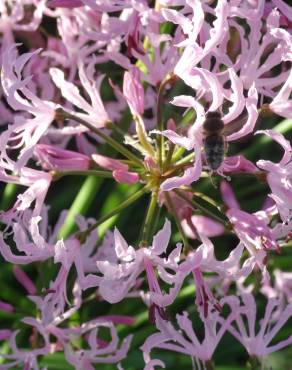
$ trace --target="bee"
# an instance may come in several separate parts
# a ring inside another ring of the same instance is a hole
[[[205,159],[208,166],[212,171],[216,171],[220,166],[223,162],[226,150],[226,146],[225,139],[223,135],[224,125],[222,118],[221,113],[217,111],[210,111],[206,114],[206,118],[203,124],[203,143],[205,155]]]
[[[227,125],[224,124],[221,113],[217,111],[210,111],[206,114],[206,118],[203,124],[203,143],[205,155],[205,159],[208,166],[212,171],[216,171],[220,166],[224,160],[225,155],[227,150],[227,143],[224,137],[233,133],[239,130],[245,123],[247,118],[246,114],[242,114],[239,118],[232,122]]]

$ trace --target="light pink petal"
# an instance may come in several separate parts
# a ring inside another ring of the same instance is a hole
[[[114,233],[114,241],[116,254],[119,259],[123,259],[125,261],[132,261],[134,256],[135,256],[135,249],[134,251],[133,247],[129,246],[117,228],[115,228]]]
[[[50,0],[47,2],[47,6],[56,8],[60,7],[61,8],[69,8],[71,9],[79,7],[84,6],[83,2],[80,0]]]
[[[7,329],[0,329],[0,340],[6,340],[10,338],[13,332],[11,330]]]
[[[205,44],[204,51],[204,56],[214,49],[216,49],[216,46],[221,43],[224,38],[226,37],[226,33],[228,32],[229,28],[227,17],[228,17],[230,11],[229,9],[229,5],[226,0],[224,0],[219,2],[218,1],[215,11],[216,20],[213,23],[213,28],[210,29],[210,36],[206,42]]]
[[[199,215],[194,215],[191,217],[191,221],[198,233],[206,235],[208,237],[214,237],[220,235],[224,233],[224,226],[221,224],[213,220],[208,217]],[[185,220],[182,221],[182,226],[187,236],[191,238],[196,239],[197,237],[192,229],[188,224],[189,223]]]
[[[192,86],[191,82],[192,80],[191,71],[197,64],[202,58],[204,54],[203,49],[196,44],[192,45],[189,45],[185,47],[183,52],[179,60],[174,69],[174,73],[182,79],[188,86]]]
[[[161,134],[166,137],[173,143],[181,146],[189,150],[193,149],[194,145],[193,140],[189,139],[189,138],[178,135],[177,133],[171,130],[164,130]]]
[[[113,173],[113,177],[116,181],[120,183],[133,184],[137,183],[139,181],[139,177],[138,173],[130,172],[122,170],[114,170]]]
[[[93,59],[86,70],[84,64],[80,62],[78,65],[79,76],[83,87],[89,96],[91,101],[92,109],[91,115],[93,114],[97,123],[101,126],[109,120],[107,113],[104,107],[102,99],[100,94],[101,84],[104,78],[104,75],[100,75],[95,78],[95,64]]]
[[[254,85],[252,85],[249,90],[248,92],[248,96],[246,100],[246,108],[248,113],[248,117],[247,121],[242,128],[236,133],[229,135],[227,138],[228,141],[236,140],[242,137],[247,135],[253,131],[258,117],[258,111],[257,107],[258,99],[258,94],[256,89]]]
[[[162,14],[164,18],[168,21],[178,25],[182,28],[184,34],[186,35],[190,35],[192,31],[193,26],[191,21],[186,17],[184,15],[177,11],[172,9],[162,8]]]
[[[139,68],[133,67],[129,72],[125,72],[124,76],[123,85],[123,93],[125,97],[133,115],[142,115],[144,111],[144,89],[141,83],[141,74]]]
[[[135,282],[127,280],[128,281],[119,280],[115,280],[103,279],[100,283],[99,289],[99,293],[103,298],[103,299],[112,304],[118,303],[119,302],[124,299],[127,294],[134,284]]]
[[[228,182],[224,180],[222,180],[220,185],[220,189],[222,197],[226,205],[230,208],[240,209],[240,207],[239,203],[238,203],[232,188]]]
[[[237,75],[234,70],[230,68],[228,71],[231,83],[232,95],[231,93],[230,99],[233,103],[233,104],[229,110],[229,111],[223,118],[224,123],[226,124],[233,120],[239,116],[243,110],[245,105],[245,99],[243,93],[243,85],[241,80]]]
[[[78,89],[73,83],[66,80],[65,76],[63,71],[57,68],[50,68],[50,74],[54,83],[61,91],[62,96],[67,100],[72,103],[79,108],[86,112],[90,112],[92,109],[91,107],[81,95]]]
[[[98,154],[94,154],[93,153],[92,158],[100,167],[113,171],[118,170],[123,171],[127,171],[129,166],[120,161],[115,159]]]
[[[221,167],[224,173],[225,172],[255,172],[258,170],[256,166],[250,161],[245,158],[244,156],[240,155],[236,156],[225,157],[224,161]]]
[[[272,0],[273,4],[282,12],[285,17],[287,17],[292,23],[292,10],[291,6],[288,5],[285,1],[281,0]]]
[[[200,178],[202,170],[201,151],[201,150],[200,146],[198,142],[195,142],[195,159],[194,166],[190,168],[187,169],[181,177],[178,176],[170,178],[166,180],[162,183],[160,187],[162,191],[168,191],[177,188],[184,185],[188,185],[196,181]]]
[[[29,295],[35,295],[37,292],[36,286],[26,273],[20,267],[16,266],[14,266],[13,269],[13,273],[16,279],[27,291]]]
[[[264,134],[270,137],[274,140],[281,145],[284,150],[284,154],[280,162],[279,161],[279,165],[284,165],[288,163],[291,159],[292,148],[289,140],[286,139],[282,134],[272,130],[260,130],[255,133],[257,134]],[[257,164],[259,167],[263,168],[261,165],[262,161],[258,161]]]
[[[212,92],[212,102],[208,110],[210,111],[214,111],[218,109],[222,105],[224,96],[223,94],[223,90],[216,75],[209,71],[205,69],[199,68],[195,68],[194,71],[198,73],[205,79],[209,86],[208,91]]]
[[[54,146],[42,144],[37,144],[34,149],[34,153],[38,160],[41,164],[44,169],[49,170],[58,170],[62,171],[69,170],[87,170],[89,167],[90,161],[89,157],[80,153],[69,150],[67,150]]]
[[[163,227],[153,238],[153,243],[151,249],[151,253],[153,253],[158,256],[165,252],[171,237],[171,224],[169,220],[166,220]]]
[[[197,180],[197,172],[196,168],[192,167],[190,168],[189,168],[184,172],[183,176],[176,176],[168,179],[164,181],[161,185],[160,189],[163,191],[169,191],[180,187],[186,185],[188,185]]]
[[[10,304],[1,300],[0,301],[0,309],[1,311],[12,312],[14,311],[14,307]]]
[[[288,78],[283,85],[278,93],[275,97],[272,102],[269,106],[271,109],[273,111],[279,115],[288,118],[292,118],[292,100],[291,98],[289,99],[292,89],[292,70],[291,70]]]

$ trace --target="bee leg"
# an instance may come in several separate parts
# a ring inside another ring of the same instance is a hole
[[[231,177],[227,175],[224,174],[222,170],[218,169],[220,170],[217,170],[217,174],[224,178],[228,181],[230,182],[231,181]]]
[[[217,189],[218,187],[214,181],[212,176],[213,176],[216,171],[211,170],[210,172],[210,176],[209,176],[211,183],[214,187],[215,188]]]

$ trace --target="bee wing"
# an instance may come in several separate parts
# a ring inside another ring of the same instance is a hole
[[[242,114],[234,120],[224,126],[222,133],[224,136],[228,136],[234,133],[239,131],[244,125],[246,122],[248,117],[247,113],[244,113]]]

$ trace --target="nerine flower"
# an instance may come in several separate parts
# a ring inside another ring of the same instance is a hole
[[[55,118],[55,110],[56,106],[51,102],[41,100],[35,94],[31,92],[27,85],[32,76],[24,77],[22,75],[23,69],[28,60],[41,51],[37,50],[29,53],[25,53],[18,57],[17,54],[17,44],[14,44],[6,49],[3,56],[1,75],[1,82],[9,105],[16,111],[22,111],[34,116],[33,118],[28,118],[27,115],[23,116],[16,116],[14,124],[8,127],[7,131],[1,135],[1,158],[5,161],[10,161],[7,157],[7,148],[21,148],[18,159],[14,165],[14,170],[20,170],[27,162],[32,155],[34,147],[43,135],[47,132],[48,128]]]
[[[289,222],[292,217],[292,185],[291,181],[292,175],[292,165],[291,158],[292,150],[290,142],[281,134],[277,133],[272,130],[267,130],[263,131],[258,131],[258,133],[262,133],[270,137],[274,140],[281,145],[284,150],[283,156],[279,163],[274,163],[270,161],[266,160],[259,160],[256,165],[268,172],[267,181],[269,185],[272,192],[269,196],[275,201],[278,210],[281,218],[283,222]]]
[[[209,72],[202,69],[193,69],[199,71],[198,76],[193,76],[199,78],[197,83],[201,90],[200,94],[203,95],[212,87],[213,94],[209,111],[215,110],[219,108],[223,102],[223,96],[233,103],[229,110],[222,118],[227,128],[229,123],[239,117],[245,107],[247,112],[247,120],[239,131],[227,136],[228,141],[235,140],[248,134],[253,131],[258,116],[257,109],[258,95],[253,85],[248,92],[247,98],[244,97],[242,84],[239,78],[232,69],[228,70],[231,83],[231,91],[223,89],[219,82],[214,81],[209,77]],[[183,185],[188,185],[200,178],[202,169],[202,161],[203,131],[202,127],[205,119],[205,110],[201,104],[194,98],[190,96],[178,96],[173,99],[172,104],[183,107],[196,109],[196,120],[189,130],[187,137],[183,137],[176,133],[170,130],[164,130],[161,134],[167,137],[172,143],[182,146],[188,150],[194,149],[195,153],[195,158],[193,167],[187,168],[183,175],[168,179],[163,182],[161,186],[161,190],[168,191]],[[218,170],[222,172],[224,168],[224,161]],[[211,85],[204,87],[204,81]],[[188,75],[188,81],[192,81],[192,77]],[[216,76],[211,78],[216,80]]]
[[[87,170],[89,167],[91,159],[87,156],[83,154],[69,150],[62,149],[55,146],[48,145],[44,144],[37,144],[34,150],[34,154],[38,161],[44,169],[49,170],[57,170],[61,171],[72,170]]]
[[[217,311],[213,311],[207,318],[200,317],[204,326],[204,339],[199,339],[193,328],[192,323],[188,316],[187,312],[183,312],[183,314],[177,314],[176,317],[179,328],[178,331],[171,322],[166,321],[159,317],[156,320],[156,325],[159,332],[150,335],[141,347],[146,364],[151,361],[150,354],[151,350],[155,348],[170,350],[184,354],[205,362],[211,359],[213,354],[224,334],[230,327],[231,324],[236,318],[240,314],[240,310],[232,310],[230,314],[226,318],[220,317]],[[164,367],[160,362],[160,366]]]
[[[16,223],[19,223],[19,227],[27,227],[30,223],[29,219],[32,218],[31,222],[37,223],[41,212],[48,189],[52,180],[51,174],[45,172],[39,171],[24,167],[21,172],[21,176],[9,175],[2,170],[0,173],[0,177],[1,181],[23,185],[29,188],[23,193],[18,195],[17,200],[11,209],[2,212],[0,218],[7,226],[18,227]]]
[[[77,116],[87,121],[96,127],[104,127],[109,120],[108,115],[105,109],[99,92],[104,75],[95,77],[95,60],[93,59],[86,67],[81,60],[78,63],[78,72],[81,83],[83,87],[86,91],[90,99],[90,103],[88,103],[80,93],[78,88],[73,82],[67,81],[63,71],[57,68],[51,68],[50,71],[51,76],[55,84],[60,90],[63,97],[69,102],[85,113],[71,111]]]
[[[176,281],[176,276],[167,272],[168,269],[175,272],[177,268],[177,264],[181,248],[179,244],[170,254],[167,258],[160,257],[166,250],[170,237],[170,222],[166,221],[163,228],[154,236],[152,246],[147,248],[142,246],[137,250],[127,244],[116,228],[114,234],[116,255],[118,259],[119,263],[114,263],[107,261],[97,261],[97,267],[104,277],[100,278],[99,288],[99,292],[105,300],[111,303],[115,303],[120,301],[127,296],[128,292],[135,286],[137,278],[144,270],[149,271],[150,266],[157,268],[161,279],[168,284],[175,286],[170,289],[169,293],[161,293],[161,289],[154,289],[153,283],[148,279],[148,283],[151,291],[150,296],[151,300],[159,306],[163,307],[171,303],[174,299],[181,285],[181,280]],[[147,278],[153,275],[148,273]]]
[[[230,305],[231,309],[237,311],[241,314],[235,319],[233,324],[228,327],[228,331],[244,346],[250,355],[262,358],[291,344],[292,342],[292,335],[276,344],[271,344],[273,339],[279,331],[292,315],[292,305],[288,304],[282,311],[278,318],[277,322],[273,324],[273,313],[278,307],[281,304],[280,301],[274,298],[270,298],[267,303],[264,316],[257,331],[257,312],[255,299],[252,294],[244,293],[241,296],[243,303],[241,306],[239,300],[234,297],[231,299],[226,298],[225,302]]]
[[[93,161],[99,166],[108,170],[112,171],[113,178],[118,182],[132,184],[137,183],[139,180],[139,176],[137,173],[129,171],[129,166],[119,160],[108,157],[98,154],[93,154],[92,157]]]
[[[123,87],[123,93],[127,100],[127,102],[131,110],[131,113],[135,116],[142,115],[144,111],[144,89],[142,85],[141,86],[141,81],[140,72],[138,68],[134,68],[128,72],[125,72],[124,76]]]
[[[98,364],[105,363],[103,364],[117,363],[126,357],[129,349],[132,338],[131,334],[125,338],[119,347],[117,330],[112,323],[100,320],[99,322],[93,323],[83,324],[80,329],[80,335],[89,334],[87,337],[88,349],[74,349],[73,343],[69,343],[69,338],[62,338],[61,343],[63,344],[65,356],[68,362],[74,366],[76,370],[89,370],[94,369],[93,364]],[[110,341],[103,341],[98,339],[98,331],[102,328],[107,328],[111,337]]]

